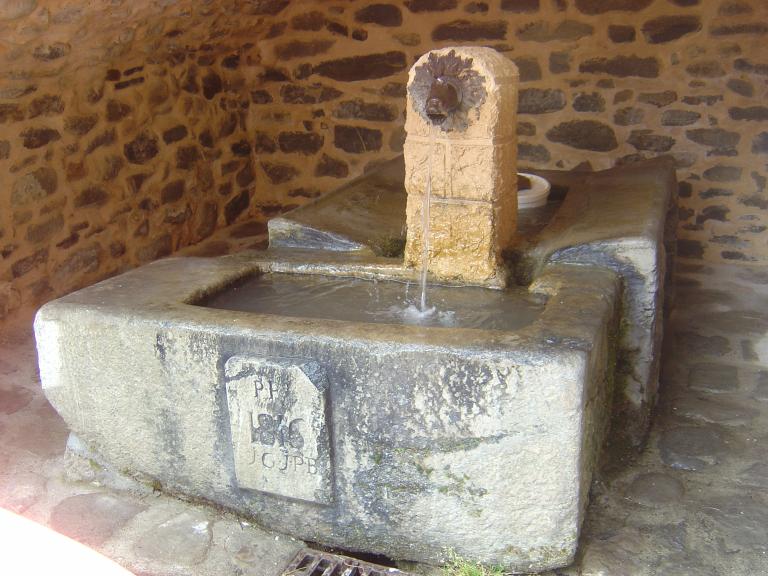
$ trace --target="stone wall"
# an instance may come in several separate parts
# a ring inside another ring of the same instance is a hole
[[[127,2],[123,1],[0,0],[0,315],[22,303],[33,304],[196,242],[235,220],[267,218],[333,188],[402,150],[407,69],[426,49],[457,44],[491,45],[515,61],[521,72],[519,140],[520,165],[544,168],[601,168],[663,154],[675,156],[681,183],[680,255],[710,260],[767,261],[768,108],[765,104],[768,61],[761,43],[768,39],[768,6],[763,0],[486,0],[322,1],[252,0]]]

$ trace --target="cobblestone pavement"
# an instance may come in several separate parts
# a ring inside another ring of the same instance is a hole
[[[666,348],[663,387],[657,416],[644,452],[609,464],[594,485],[579,556],[573,567],[553,572],[549,576],[748,576],[768,574],[768,269],[679,263],[677,303]],[[139,575],[277,575],[303,544],[283,535],[273,534],[223,511],[176,499],[93,465],[89,460],[65,452],[68,429],[42,396],[37,375],[30,313],[5,323],[0,338],[0,505],[51,527],[107,554]],[[240,238],[218,238],[193,250],[200,255],[261,243],[258,230],[246,230]]]

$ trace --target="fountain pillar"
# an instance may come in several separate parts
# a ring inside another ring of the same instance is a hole
[[[516,228],[517,204],[516,173],[516,121],[518,74],[516,65],[492,48],[460,47],[435,50],[422,56],[410,70],[408,86],[405,155],[407,202],[407,236],[404,261],[408,267],[421,267],[424,245],[424,230],[428,229],[428,271],[432,279],[475,284],[502,284],[504,280],[502,253],[510,244]],[[425,198],[430,197],[428,226],[424,225]],[[427,189],[431,175],[431,190]]]

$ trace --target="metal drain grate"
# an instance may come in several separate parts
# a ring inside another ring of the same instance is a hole
[[[298,553],[284,571],[282,576],[411,576],[395,568],[386,567],[352,558],[314,550],[306,549]]]

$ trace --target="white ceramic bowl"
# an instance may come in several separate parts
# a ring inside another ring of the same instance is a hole
[[[539,176],[528,173],[517,173],[521,176],[528,178],[531,183],[531,188],[523,191],[518,190],[518,209],[522,209],[538,207],[545,205],[551,186],[547,180]]]

